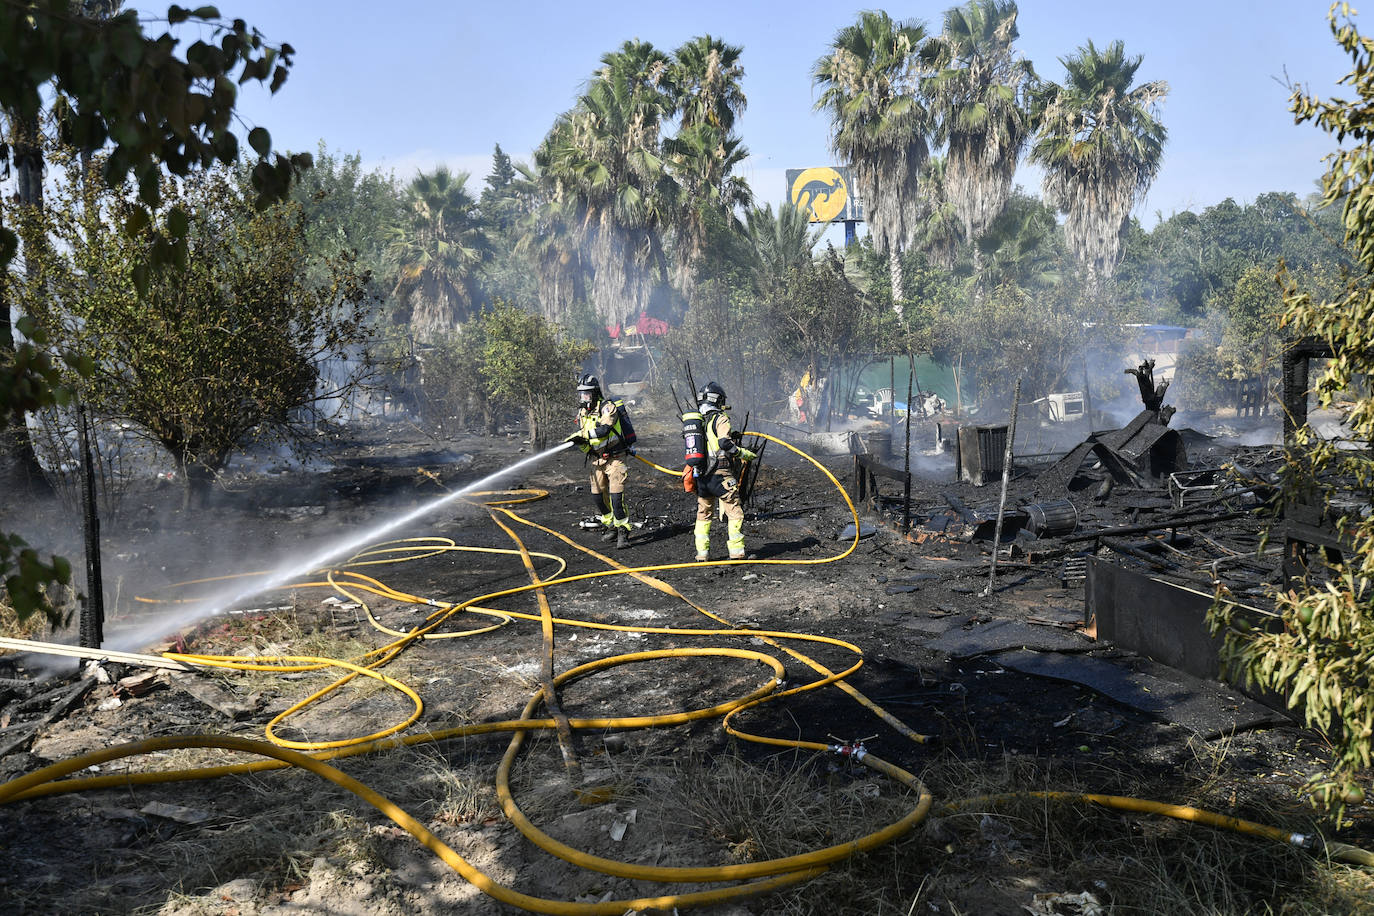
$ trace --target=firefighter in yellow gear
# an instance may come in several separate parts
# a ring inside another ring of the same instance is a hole
[[[744,513],[740,500],[739,485],[746,463],[757,458],[757,454],[739,445],[736,435],[732,433],[725,390],[715,382],[709,382],[696,393],[706,438],[707,465],[696,479],[697,511],[694,531],[697,562],[709,560],[709,537],[714,514],[718,510],[727,525],[727,545],[730,559],[747,559],[743,531]]]
[[[590,489],[597,516],[605,529],[600,538],[605,542],[615,541],[617,549],[629,548],[632,527],[625,504],[625,489],[628,473],[625,458],[632,453],[635,437],[622,400],[604,398],[597,377],[586,373],[579,378],[578,389],[580,403],[576,416],[578,430],[566,437],[591,458]]]

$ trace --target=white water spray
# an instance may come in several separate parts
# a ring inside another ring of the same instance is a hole
[[[570,447],[572,443],[564,442],[420,506],[389,521],[356,534],[299,561],[289,561],[248,585],[240,585],[208,597],[175,615],[164,617],[117,634],[106,640],[104,648],[120,651],[135,651],[168,634],[215,615],[241,601],[279,587],[306,573],[321,569],[337,558],[350,556],[393,531],[445,506],[467,494],[487,488],[498,479]]]

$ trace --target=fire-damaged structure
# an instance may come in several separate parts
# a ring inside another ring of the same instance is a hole
[[[1171,425],[1177,411],[1164,403],[1168,382],[1157,384],[1149,360],[1126,372],[1138,381],[1142,410],[1122,428],[1104,430],[1088,428],[1080,441],[1058,439],[1059,450],[1037,455],[1003,451],[1011,425],[940,423],[934,437],[955,447],[953,474],[942,455],[943,481],[910,473],[918,464],[928,472],[935,457],[914,464],[909,452],[895,470],[883,454],[856,447],[855,494],[872,512],[897,522],[909,541],[965,545],[963,557],[982,555],[991,582],[969,594],[1003,598],[928,645],[969,655],[983,653],[1004,667],[1078,682],[1144,708],[1159,700],[1158,692],[1131,690],[1129,672],[1135,664],[1158,665],[1171,672],[1234,698],[1233,728],[1288,715],[1282,699],[1269,695],[1244,696],[1240,685],[1220,683],[1219,640],[1207,627],[1208,610],[1219,600],[1239,609],[1249,624],[1261,629],[1283,627],[1271,596],[1299,580],[1319,578],[1350,555],[1351,545],[1338,520],[1369,511],[1367,495],[1355,480],[1300,479],[1302,428],[1330,443],[1344,436],[1337,417],[1309,416],[1309,363],[1332,356],[1323,340],[1292,341],[1283,353],[1282,431],[1266,444],[1242,445]],[[1063,627],[1068,609],[1053,604],[1081,598],[1081,613],[1071,622],[1084,641],[1077,645],[1030,633],[1036,629],[999,616],[1008,601],[1025,603],[1025,620]],[[1000,501],[989,504],[986,486],[994,480],[1014,481]],[[1018,574],[997,590],[994,579],[998,560]],[[1090,648],[1099,647],[1112,659],[1135,659],[1112,668]],[[1343,449],[1368,449],[1369,442],[1336,441]],[[889,480],[902,485],[898,495],[881,492]],[[895,429],[878,440],[884,445],[897,439]]]
[[[1165,381],[1156,386],[1153,377],[1154,362],[1148,359],[1138,367],[1126,371],[1137,377],[1144,409],[1123,428],[1101,432],[1092,432],[1079,444],[1037,478],[1036,490],[1040,495],[1056,494],[1068,489],[1089,455],[1093,456],[1107,474],[1111,485],[1133,486],[1142,489],[1153,489],[1161,479],[1187,466],[1187,453],[1181,434],[1167,426],[1176,411],[1163,405],[1163,398],[1170,382]]]
[[[1307,577],[1313,550],[1319,549],[1326,563],[1337,564],[1350,548],[1348,540],[1342,536],[1322,491],[1314,487],[1291,487],[1289,496],[1285,502],[1282,523],[1284,584]],[[1324,341],[1309,338],[1293,343],[1284,351],[1282,366],[1282,390],[1285,446],[1295,447],[1295,432],[1308,424],[1309,366],[1311,360],[1329,358],[1333,355],[1330,346]]]
[[[1273,446],[1225,446],[1199,431],[1171,427],[1176,410],[1164,403],[1168,382],[1156,384],[1150,360],[1126,371],[1137,378],[1143,410],[1118,429],[1092,430],[1061,454],[1012,457],[1010,469],[1000,464],[1008,427],[984,424],[949,430],[944,422],[938,436],[957,441],[955,480],[939,486],[940,505],[921,505],[930,483],[914,484],[909,470],[889,468],[881,456],[861,448],[855,458],[855,494],[878,514],[898,520],[909,539],[922,543],[935,538],[988,545],[1015,567],[1054,572],[1062,588],[1082,590],[1081,630],[1101,640],[1197,678],[1218,678],[1218,640],[1207,631],[1206,613],[1218,596],[1250,608],[1256,621],[1275,616],[1266,604],[1269,591],[1283,579],[1280,561],[1289,555],[1278,546],[1262,546],[1265,527],[1274,520],[1278,476],[1285,452]],[[982,505],[982,488],[1005,471],[1014,482],[1007,505]],[[1327,546],[1313,531],[1284,522],[1287,536]],[[1064,659],[1052,665],[1058,678],[1085,666]],[[882,480],[897,480],[904,487],[901,496],[884,496]],[[1000,544],[993,541],[999,515],[1003,519]]]

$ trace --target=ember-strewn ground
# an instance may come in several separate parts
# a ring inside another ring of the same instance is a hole
[[[916,745],[834,688],[750,711],[735,724],[748,732],[817,741],[864,739],[872,752],[918,773],[935,753],[994,760],[1010,755],[1042,756],[1089,775],[1106,794],[1144,785],[1167,787],[1176,773],[1197,763],[1197,735],[1166,717],[1119,704],[1075,683],[1017,673],[993,655],[957,659],[930,646],[938,637],[1002,619],[1027,623],[1070,652],[1138,666],[1145,663],[1077,631],[1084,604],[1082,582],[1065,579],[1062,559],[1032,564],[1022,553],[1002,562],[996,591],[987,598],[987,542],[934,535],[900,536],[891,519],[865,514],[865,536],[847,559],[819,564],[849,547],[839,536],[853,521],[833,485],[806,463],[770,445],[747,530],[750,551],[765,563],[655,572],[688,600],[734,626],[834,636],[862,647],[866,663],[849,683],[931,741]],[[304,559],[386,521],[529,455],[519,437],[433,441],[403,422],[386,422],[324,436],[320,456],[305,471],[266,459],[242,463],[208,508],[181,512],[174,486],[128,492],[119,519],[106,522],[104,572],[112,607],[108,630],[178,607],[134,602],[131,597],[175,598],[189,593],[173,583],[277,567],[287,557]],[[161,843],[192,829],[137,813],[152,798],[246,819],[255,812],[231,780],[62,798],[0,807],[0,897],[12,897],[21,912],[127,912],[159,905],[176,886],[175,863],[150,876],[146,861]],[[424,726],[514,717],[538,679],[540,636],[537,624],[515,623],[486,636],[422,643],[387,670],[418,689],[425,702]],[[674,478],[634,462],[629,487],[633,517],[643,522],[630,551],[610,551],[578,523],[589,511],[582,457],[564,452],[490,486],[546,490],[543,499],[511,506],[520,515],[628,566],[690,562],[693,503]],[[215,730],[261,737],[263,724],[282,707],[271,686],[238,690],[250,713],[235,723],[178,688],[163,688],[102,711],[113,689],[100,685],[69,715],[41,728],[31,746],[0,759],[0,775],[9,778],[72,754],[150,735]],[[568,689],[563,700],[569,715],[631,714],[708,705],[740,692],[740,671],[713,660],[618,667],[613,677]],[[324,590],[262,596],[237,604],[240,613],[181,628],[182,641],[193,651],[293,653],[294,646],[271,644],[273,608],[291,606],[306,625],[324,624],[367,646],[385,643],[356,610],[320,605]],[[623,575],[583,581],[549,590],[554,616],[621,624],[721,628],[685,602]],[[178,912],[285,912],[332,893],[338,912],[498,912],[444,884],[449,897],[377,896],[380,879],[307,877],[286,882],[276,904],[234,904],[235,891]],[[448,553],[428,559],[368,568],[368,573],[402,591],[447,604],[529,582],[517,559],[489,553]],[[1253,780],[1240,796],[1280,805],[1320,760],[1320,741],[1294,725],[1281,725],[1230,736],[1226,744]],[[384,538],[446,537],[461,545],[510,549],[513,541],[478,506],[450,503]],[[701,639],[559,629],[557,670],[604,655],[674,645],[700,645]],[[912,497],[918,520],[948,511],[947,492],[974,506],[995,508],[998,488],[954,484],[951,456],[926,456],[929,478]],[[765,760],[776,751],[727,739],[715,721],[656,736],[637,732],[639,748],[714,753],[731,746],[748,759]],[[365,733],[401,707],[346,700],[303,726],[315,737]],[[1100,503],[1075,493],[1086,525],[1124,523],[1163,509],[1158,493],[1118,493]],[[560,555],[572,574],[607,568],[604,563],[530,527],[515,526],[530,550]],[[641,423],[641,454],[670,467],[678,456],[674,433]],[[29,520],[61,517],[60,506],[10,503],[0,516],[0,529],[31,530]],[[404,632],[431,610],[376,600],[378,618]],[[304,777],[255,777],[253,799],[288,797]],[[478,833],[457,831],[476,861],[487,844],[513,840],[494,822]],[[396,873],[429,868],[429,853],[398,839]],[[14,686],[0,704],[15,724],[42,713],[18,707],[36,688]],[[1368,847],[1374,839],[1374,822],[1362,808],[1343,840]],[[1189,448],[1201,466],[1235,450],[1198,437]],[[812,645],[803,649],[836,671],[853,663],[845,651]],[[852,457],[821,459],[853,494]],[[505,741],[466,743],[475,760],[494,759]],[[32,678],[32,660],[17,670],[0,658],[0,677]],[[538,613],[528,595],[488,605]],[[788,661],[788,685],[814,678],[807,667]],[[68,532],[39,546],[78,554]],[[89,890],[93,873],[111,887],[104,899]],[[214,830],[205,835],[206,856],[215,856]],[[934,438],[925,424],[913,436],[922,444]],[[723,524],[717,524],[715,552],[723,555]],[[575,885],[551,872],[542,883]],[[748,911],[770,912],[765,900]]]

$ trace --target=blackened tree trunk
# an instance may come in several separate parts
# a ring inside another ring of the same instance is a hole
[[[11,149],[16,172],[18,206],[41,212],[43,205],[42,179],[44,162],[37,117],[21,117],[11,112]],[[8,485],[18,490],[29,491],[48,487],[23,418],[19,416],[6,430],[0,442],[7,456],[5,477]],[[13,321],[22,314],[19,303],[12,299],[11,292],[0,277],[0,349],[4,353],[12,352],[15,344]],[[27,272],[31,275],[37,270],[36,253],[45,241],[26,232],[23,243]]]
[[[212,486],[216,478],[218,469],[201,461],[181,457],[177,458],[177,468],[183,482],[183,510],[203,508],[207,506]]]

